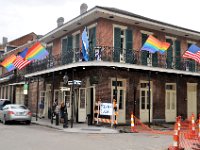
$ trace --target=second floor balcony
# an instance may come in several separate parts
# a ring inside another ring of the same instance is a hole
[[[89,62],[91,61],[106,62],[110,63],[114,62],[126,64],[134,64],[140,66],[145,66],[161,68],[166,69],[171,69],[184,71],[195,72],[199,72],[200,70],[200,65],[198,64],[193,60],[186,59],[182,58],[182,56],[177,57],[169,56],[167,53],[163,55],[156,53],[152,54],[146,51],[143,51],[131,49],[130,50],[124,49],[117,49],[113,47],[99,46],[101,47],[96,47],[88,52],[89,58]],[[70,50],[62,53],[58,55],[53,55],[55,56],[50,55],[43,60],[37,61],[32,62],[29,66],[27,66],[25,70],[26,74],[32,73],[52,68],[55,68],[60,66],[74,63],[84,61],[82,54],[81,49],[72,49]]]

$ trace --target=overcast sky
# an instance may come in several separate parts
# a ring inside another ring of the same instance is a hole
[[[124,10],[153,19],[176,25],[198,31],[200,31],[200,0],[0,0],[0,43],[2,43],[2,37],[8,37],[8,41],[18,38],[28,33],[33,32],[39,35],[43,35],[54,29],[57,25],[56,21],[58,17],[64,17],[64,22],[68,21],[79,15],[80,11],[80,5],[85,2],[88,6],[88,9],[90,9],[97,5],[99,6],[114,7]]]

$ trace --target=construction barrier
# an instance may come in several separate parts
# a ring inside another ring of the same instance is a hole
[[[192,114],[189,128],[190,128],[189,132],[187,132],[184,134],[186,139],[197,139],[196,129],[195,128],[196,124],[195,123],[195,119],[194,114]]]
[[[113,112],[114,117],[113,115],[114,120],[113,118],[114,122],[113,123],[115,129],[117,126],[117,118],[118,114],[117,107],[117,102],[114,98],[113,103],[113,108],[114,114]]]
[[[94,119],[94,120],[98,126],[99,122],[104,123],[108,123],[112,125],[110,126],[113,126],[113,124],[116,129],[117,121],[117,115],[118,117],[117,106],[116,101],[113,101],[113,105],[112,103],[101,103],[100,99],[96,104],[95,102],[95,107],[94,114],[95,112]],[[110,112],[107,114],[103,114],[103,116],[100,112],[102,108],[100,107],[106,105],[106,108],[109,108],[111,110],[112,108],[112,111],[104,111],[106,112]]]

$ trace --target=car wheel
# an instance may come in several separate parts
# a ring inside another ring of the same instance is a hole
[[[29,125],[31,124],[31,121],[27,120],[29,121],[26,121],[26,124]]]

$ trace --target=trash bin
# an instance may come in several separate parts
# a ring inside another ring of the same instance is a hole
[[[87,114],[87,119],[88,125],[92,125],[92,118],[91,114]]]

